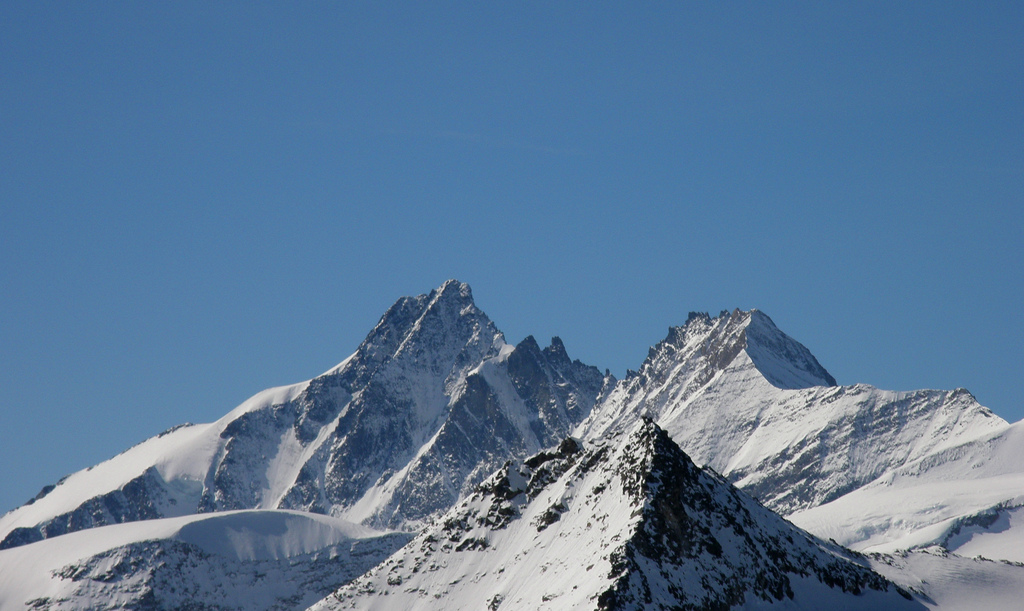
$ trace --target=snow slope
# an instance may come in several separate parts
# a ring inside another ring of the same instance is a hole
[[[792,514],[789,519],[802,527],[857,549],[884,552],[937,545],[960,554],[1024,562],[1024,527],[1021,509],[1024,505],[1024,422],[1018,422],[1003,429],[953,447],[931,453],[893,469],[869,484],[827,504]]]
[[[180,608],[190,605],[221,609],[289,609],[309,604],[373,566],[409,540],[405,533],[383,533],[325,516],[288,511],[264,510],[229,512],[150,520],[92,528],[0,552],[0,609],[63,609]]]
[[[680,608],[865,609],[923,609],[921,605],[837,547],[803,533],[715,475],[699,470],[656,424],[645,419],[608,439],[590,442],[584,447],[570,437],[555,450],[503,467],[472,494],[388,560],[313,607],[317,611],[332,609],[676,609]]]
[[[1022,594],[1024,590],[1024,564],[980,558],[970,558],[948,552],[936,546],[909,552],[898,552],[892,555],[871,554],[870,562],[873,569],[899,585],[915,593],[915,597],[929,608],[944,611],[1015,611],[1022,608]]]
[[[0,549],[86,528],[123,522],[193,514],[197,511],[209,475],[225,444],[223,434],[228,425],[242,414],[271,409],[292,400],[304,390],[308,382],[267,390],[257,394],[214,423],[201,425],[184,425],[170,430],[137,445],[109,460],[64,478],[54,486],[49,486],[29,503],[0,517]]]

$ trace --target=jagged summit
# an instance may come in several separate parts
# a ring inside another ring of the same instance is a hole
[[[820,364],[807,348],[778,329],[769,316],[756,309],[745,311],[736,309],[731,312],[724,310],[714,319],[707,312],[690,312],[686,321],[682,326],[670,328],[667,338],[651,349],[648,359],[658,356],[659,350],[686,350],[687,345],[699,342],[700,356],[705,358],[713,370],[721,370],[728,366],[741,351],[745,351],[757,369],[774,387],[788,389],[796,389],[817,386],[836,386],[836,380]]]
[[[570,437],[556,447],[525,460],[508,463],[479,486],[476,491],[385,562],[314,607],[319,610],[353,608],[458,609],[724,609],[739,605],[781,604],[785,609],[815,609],[838,604],[847,609],[922,608],[838,547],[822,543],[779,518],[717,476],[699,469],[653,421],[643,418],[613,437],[584,443]]]
[[[484,313],[475,306],[469,285],[452,279],[427,294],[400,298],[388,309],[360,345],[352,356],[330,370],[325,374],[338,374],[344,371],[359,371],[353,381],[357,386],[380,365],[387,360],[396,358],[405,349],[434,345],[441,341],[447,342],[480,339],[485,343],[489,341],[496,351],[504,341],[503,336]]]
[[[545,349],[545,352],[549,354],[553,357],[561,361],[568,361],[569,359],[564,345],[561,339],[557,336],[552,336],[549,347]]]

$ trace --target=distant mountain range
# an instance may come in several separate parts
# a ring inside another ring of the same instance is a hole
[[[317,608],[668,609],[789,608],[1018,608],[1017,593],[1024,591],[1024,434],[979,404],[966,390],[893,392],[862,385],[841,387],[806,348],[786,335],[760,310],[690,314],[622,381],[569,357],[558,337],[543,349],[532,336],[512,346],[474,302],[469,286],[452,280],[428,294],[397,300],[351,356],[313,380],[260,392],[213,424],[178,426],[93,467],[68,476],[0,519],[0,609],[303,609],[317,602]]]

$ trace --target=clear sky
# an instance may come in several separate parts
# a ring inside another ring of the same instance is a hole
[[[426,292],[452,277],[471,283],[478,304],[513,341],[559,335],[572,356],[622,375],[690,311],[760,308],[812,351],[841,384],[864,382],[891,389],[964,387],[1009,421],[1024,418],[1024,2],[834,3],[305,3],[10,2],[0,2],[0,510],[14,507],[63,475],[96,463],[177,423],[213,421],[262,388],[308,379],[347,357],[397,297]]]

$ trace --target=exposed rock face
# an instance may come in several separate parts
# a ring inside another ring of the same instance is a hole
[[[200,510],[207,511],[259,506],[270,502],[279,507],[326,513],[350,508],[384,473],[401,469],[443,421],[451,396],[464,382],[469,370],[497,354],[504,340],[488,318],[473,305],[468,286],[451,281],[430,294],[400,300],[390,308],[352,357],[339,367],[311,381],[301,394],[288,403],[245,413],[228,424],[220,434],[225,441],[211,484],[204,492]],[[245,466],[267,464],[285,443],[298,450],[300,464],[290,465],[297,471],[293,483],[267,481],[267,470],[255,470]],[[280,490],[280,498],[266,498],[265,490]]]
[[[603,594],[602,608],[643,608],[657,600],[700,608],[729,608],[754,598],[770,603],[794,598],[794,579],[807,576],[841,592],[858,595],[867,590],[889,591],[890,585],[836,545],[832,547],[790,526],[721,479],[698,469],[662,429],[648,421],[635,434],[623,457],[623,488],[643,510],[641,527],[617,559],[624,568],[615,585]],[[711,591],[698,591],[682,596],[676,583],[660,578],[666,568],[678,573],[697,564],[705,574],[700,585],[712,584]],[[660,567],[657,575],[646,574],[654,566]]]
[[[388,560],[320,603],[315,609],[359,608],[454,609],[725,609],[756,601],[786,603],[786,608],[816,608],[839,601],[846,608],[923,608],[840,547],[823,543],[792,526],[720,478],[695,466],[663,430],[647,419],[613,439],[583,444],[571,437],[551,451],[502,467],[473,493]]]
[[[425,445],[402,473],[392,477],[386,489],[392,496],[368,523],[383,527],[392,527],[431,516],[452,505],[491,472],[511,457],[521,457],[553,443],[570,432],[590,411],[606,381],[596,368],[570,361],[557,337],[550,348],[541,351],[532,337],[528,337],[506,355],[487,361],[465,378],[464,385],[453,399],[446,419],[430,442]]]
[[[315,603],[317,591],[328,592],[356,576],[369,564],[386,557],[387,547],[357,564],[348,556],[339,556],[329,551],[284,561],[233,561],[212,555],[193,545],[172,541],[154,541],[132,544],[63,567],[57,575],[66,587],[64,598],[41,597],[31,601],[31,608],[52,611],[80,609],[82,599],[93,601],[89,608],[99,611],[119,609],[196,609],[223,611],[240,609],[239,594],[245,592],[246,609],[289,610]],[[264,596],[253,596],[254,590]]]

